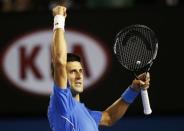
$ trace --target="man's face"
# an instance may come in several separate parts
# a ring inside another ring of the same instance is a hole
[[[82,93],[83,91],[83,69],[81,63],[77,61],[73,61],[75,62],[67,62],[67,67],[66,65],[67,69],[67,77],[70,83],[71,89],[77,93]]]

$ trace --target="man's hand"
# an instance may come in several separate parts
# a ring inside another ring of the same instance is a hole
[[[57,6],[53,8],[52,13],[53,11],[53,16],[60,15],[67,17],[65,16],[67,16],[66,9],[67,11],[66,7],[62,6]]]
[[[133,80],[131,87],[132,88],[137,91],[140,91],[142,89],[148,89],[150,84],[150,76],[149,72],[141,74],[138,76],[138,79]]]

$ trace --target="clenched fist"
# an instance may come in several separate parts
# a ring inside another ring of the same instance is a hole
[[[52,13],[53,11],[53,16],[60,15],[67,17],[65,16],[67,16],[66,9],[67,11],[66,7],[62,6],[57,6],[53,8]]]
[[[140,91],[142,89],[148,89],[150,84],[150,76],[149,71],[148,73],[144,73],[138,76],[138,79],[133,80],[131,87],[132,88],[137,91]]]

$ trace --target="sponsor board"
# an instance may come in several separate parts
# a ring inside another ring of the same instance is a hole
[[[3,71],[7,78],[20,89],[21,89],[30,93],[42,95],[49,95],[51,91],[53,83],[50,67],[51,59],[50,51],[50,47],[52,40],[52,34],[53,34],[52,30],[39,30],[26,34],[11,42],[9,48],[5,52],[2,62]],[[91,87],[99,81],[104,75],[107,70],[109,63],[110,56],[107,50],[103,44],[104,43],[99,41],[87,33],[81,32],[77,30],[66,30],[65,36],[66,38],[68,48],[68,52],[76,53],[82,57],[82,63],[84,67],[85,72],[84,73],[85,77],[84,84],[85,90]]]

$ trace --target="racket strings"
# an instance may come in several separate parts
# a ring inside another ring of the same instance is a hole
[[[155,43],[155,40],[153,40],[153,37],[150,31],[148,30],[136,28],[134,28],[119,34],[118,36],[118,40],[117,40],[115,45],[118,46],[114,49],[117,51],[115,51],[121,64],[130,70],[137,70],[146,66],[150,61],[153,57],[154,52],[155,52],[153,47],[154,47],[151,43]],[[143,34],[144,38],[140,35],[138,35],[134,34],[135,31],[141,34]],[[150,45],[147,44],[149,44],[150,42]]]

